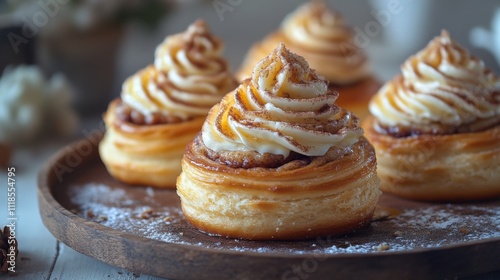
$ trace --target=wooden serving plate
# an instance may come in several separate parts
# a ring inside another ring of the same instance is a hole
[[[432,204],[406,201],[386,194],[381,197],[375,220],[369,227],[349,235],[321,237],[313,240],[280,242],[275,241],[257,242],[206,235],[191,227],[183,217],[176,191],[129,186],[113,179],[107,172],[98,155],[97,143],[99,139],[85,139],[68,146],[57,153],[40,172],[38,194],[41,217],[46,226],[58,240],[84,254],[108,263],[134,272],[175,279],[394,279],[452,279],[500,270],[500,200],[457,204]]]

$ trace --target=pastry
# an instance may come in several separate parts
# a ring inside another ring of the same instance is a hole
[[[220,40],[212,35],[203,21],[197,21],[184,32],[167,37],[156,49],[154,65],[150,65],[129,78],[124,82],[120,98],[112,101],[104,117],[107,129],[104,137],[99,146],[100,155],[109,172],[116,178],[129,184],[173,188],[181,169],[180,163],[186,144],[190,142],[201,128],[209,109],[227,93],[236,87],[237,83],[229,71],[227,63],[220,55],[223,47]]]
[[[361,119],[368,115],[368,103],[373,94],[380,88],[380,84],[371,73],[368,59],[363,50],[356,45],[353,30],[345,24],[342,16],[328,7],[321,1],[312,1],[303,5],[284,19],[279,30],[269,35],[263,40],[254,44],[250,49],[237,75],[240,80],[250,76],[254,65],[272,51],[280,42],[284,42],[290,50],[304,57],[315,70],[329,81],[331,89],[340,93],[337,104],[342,107],[352,111]]]
[[[358,119],[350,112],[334,105],[339,94],[328,89],[328,83],[311,69],[304,58],[293,53],[280,44],[272,53],[257,64],[251,78],[243,81],[239,87],[225,96],[222,101],[211,109],[201,131],[187,148],[182,163],[182,172],[177,181],[177,190],[185,216],[196,227],[205,232],[222,236],[255,240],[312,238],[321,235],[347,233],[369,224],[380,194],[379,183],[376,173],[376,160],[373,148],[363,136],[363,131],[358,125]]]
[[[500,79],[485,66],[484,62],[472,56],[451,38],[448,32],[444,31],[441,35],[430,42],[427,47],[407,60],[402,67],[402,73],[386,84],[377,94],[370,103],[371,116],[363,124],[367,137],[375,147],[378,161],[378,171],[383,191],[411,199],[443,201],[480,199],[500,196]]]

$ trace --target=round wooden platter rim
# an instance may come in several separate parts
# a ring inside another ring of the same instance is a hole
[[[432,253],[440,253],[439,256],[452,255],[459,249],[473,251],[490,248],[490,246],[498,247],[497,259],[500,258],[500,238],[492,238],[484,240],[470,241],[464,244],[451,244],[438,247],[418,248],[407,251],[373,252],[367,253],[345,253],[335,254],[317,253],[291,254],[273,252],[237,251],[226,249],[211,249],[189,244],[182,244],[166,242],[147,238],[111,228],[78,216],[61,205],[53,196],[51,190],[51,183],[49,178],[55,164],[61,162],[70,152],[74,151],[83,143],[91,144],[93,148],[90,155],[82,156],[82,161],[78,164],[83,164],[91,158],[98,156],[97,142],[90,139],[83,139],[74,142],[56,152],[41,169],[38,178],[38,193],[39,207],[43,223],[58,240],[79,252],[113,265],[136,272],[163,277],[173,277],[177,279],[185,279],[192,278],[192,271],[187,268],[170,267],[174,269],[170,275],[150,269],[148,264],[143,264],[139,258],[135,265],[130,262],[123,262],[112,248],[95,248],[92,242],[104,247],[121,243],[139,245],[147,251],[161,248],[167,257],[155,256],[159,259],[169,259],[168,257],[176,257],[180,254],[197,256],[204,259],[216,256],[214,265],[218,261],[230,261],[235,258],[252,259],[259,266],[275,263],[287,263],[280,267],[276,267],[277,270],[302,264],[304,259],[320,259],[324,265],[327,261],[352,260],[375,261],[379,259],[381,263],[363,273],[374,279],[392,279],[388,273],[378,276],[371,273],[382,270],[380,266],[386,259],[404,260],[405,265],[411,265],[413,260],[417,263],[412,257],[424,257]],[[84,234],[91,234],[83,241],[88,241],[89,246],[82,245],[78,237],[83,237],[77,234],[69,236],[63,233],[69,232],[74,233],[77,227]],[[220,279],[221,275],[215,276],[200,274],[198,279]],[[318,273],[319,278],[312,277],[308,279],[320,279],[326,275],[333,275]],[[415,278],[409,275],[409,279],[417,279],[423,276],[417,273]],[[352,271],[345,277],[350,277],[356,272]],[[402,274],[397,274],[394,279],[399,279]],[[148,262],[152,260],[145,258],[142,262]],[[195,257],[189,261],[196,262]],[[105,242],[101,242],[98,238],[102,238]],[[242,266],[234,266],[236,270]],[[342,273],[336,275],[342,278]],[[67,227],[71,230],[63,230]]]

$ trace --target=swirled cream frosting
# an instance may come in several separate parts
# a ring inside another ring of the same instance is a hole
[[[146,116],[156,112],[160,112],[166,115],[186,120],[194,117],[205,116],[211,107],[218,102],[225,94],[234,89],[237,85],[229,70],[227,62],[221,56],[223,45],[221,40],[213,36],[204,22],[199,20],[188,27],[187,31],[167,37],[156,49],[154,65],[150,66],[129,78],[124,83],[121,95],[123,102],[128,106]]]
[[[255,67],[251,78],[244,81],[237,89],[225,96],[221,103],[212,108],[202,129],[202,140],[209,149],[216,151],[255,151],[261,154],[268,153],[287,157],[291,151],[308,156],[324,156],[331,147],[349,147],[358,141],[364,131],[358,126],[358,118],[335,105],[338,93],[328,90],[328,82],[323,79],[313,70],[309,66],[304,58],[291,52],[285,48],[284,44],[280,44],[271,54],[259,62]]]
[[[452,39],[447,31],[443,31],[441,35],[430,42],[427,47],[415,55],[410,57],[402,66],[402,74],[384,86],[372,100],[369,107],[370,111],[377,119],[380,125],[388,127],[410,128],[419,133],[450,133],[464,131],[476,131],[500,122],[500,79],[491,72],[480,59],[472,56]]]
[[[348,84],[359,80],[369,75],[370,70],[367,58],[363,51],[355,45],[353,30],[345,24],[343,19],[340,14],[330,9],[321,1],[312,1],[301,6],[294,12],[286,17],[283,22],[281,29],[286,39],[286,43],[292,51],[296,52],[302,55],[307,59],[311,66],[324,76],[331,82],[341,84]]]

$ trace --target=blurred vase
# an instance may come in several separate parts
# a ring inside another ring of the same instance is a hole
[[[38,64],[48,76],[56,72],[62,72],[73,86],[76,94],[74,101],[75,109],[82,115],[103,113],[113,94],[113,88],[116,70],[117,58],[125,29],[119,25],[109,24],[86,30],[67,29],[63,32],[42,32],[39,37],[37,52]]]

